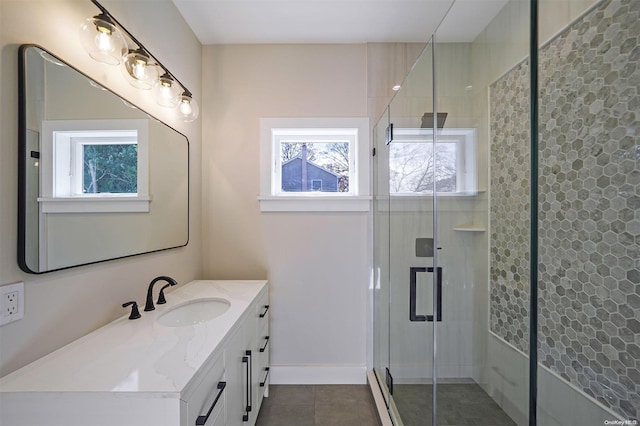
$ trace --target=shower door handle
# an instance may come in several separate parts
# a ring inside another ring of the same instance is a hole
[[[410,308],[410,321],[415,322],[434,321],[434,315],[423,315],[417,314],[417,272],[434,272],[434,267],[410,267],[410,298],[409,302]],[[437,267],[437,280],[436,319],[438,321],[442,321],[442,267]]]

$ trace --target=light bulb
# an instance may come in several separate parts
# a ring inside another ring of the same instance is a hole
[[[102,51],[107,51],[112,49],[113,47],[111,40],[111,34],[99,30],[98,33],[97,38],[97,42],[98,48]]]
[[[147,64],[146,62],[138,59],[134,63],[132,67],[134,76],[135,78],[140,80],[144,80],[147,76],[146,70]]]
[[[142,89],[151,89],[158,79],[158,69],[156,65],[151,62],[149,56],[141,49],[131,50],[125,58],[123,71],[126,78],[132,86]]]
[[[112,65],[119,65],[126,50],[126,42],[121,32],[109,17],[104,14],[100,14],[86,20],[80,27],[80,39],[83,47],[92,58],[100,62]]]
[[[192,114],[192,111],[191,102],[186,101],[182,101],[180,104],[180,113],[184,115],[188,115]]]
[[[164,107],[175,107],[180,103],[181,87],[167,74],[163,74],[157,81],[152,89],[152,95],[157,104]]]
[[[178,108],[178,114],[181,119],[186,122],[191,122],[195,120],[198,116],[199,110],[198,106],[196,102],[189,93],[185,92],[180,97],[180,101]]]

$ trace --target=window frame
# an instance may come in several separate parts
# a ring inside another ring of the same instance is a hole
[[[111,212],[149,212],[151,199],[149,195],[149,177],[148,120],[140,119],[122,119],[120,120],[46,120],[42,121],[41,166],[41,192],[38,200],[42,213],[88,213]],[[77,175],[79,168],[77,151],[83,140],[92,140],[96,143],[110,143],[114,141],[120,145],[119,139],[131,139],[132,133],[137,135],[137,193],[107,193],[87,194],[77,193],[77,186],[82,184],[82,177]]]
[[[261,212],[290,211],[369,211],[370,205],[369,165],[370,161],[369,119],[365,117],[356,117],[352,118],[260,118],[260,194],[258,198]],[[281,141],[286,142],[285,138],[277,138],[283,136],[301,136],[310,141],[322,142],[338,136],[340,140],[349,139],[350,143],[349,152],[350,171],[349,178],[349,192],[322,192],[318,191],[296,192],[282,192],[280,145]],[[318,133],[323,136],[313,136]]]

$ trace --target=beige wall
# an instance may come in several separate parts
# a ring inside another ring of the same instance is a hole
[[[72,0],[1,0],[0,5],[0,42],[2,46],[0,72],[0,130],[2,149],[0,167],[0,284],[25,281],[25,319],[0,327],[0,375],[4,375],[44,355],[124,314],[121,303],[133,299],[143,304],[147,284],[156,275],[167,274],[184,283],[201,276],[201,138],[200,120],[189,124],[179,122],[171,112],[155,105],[148,93],[131,88],[122,76],[120,70],[96,63],[85,54],[78,39],[78,27],[83,20],[97,13],[97,9],[88,1]],[[188,247],[42,275],[29,275],[20,271],[16,263],[17,179],[18,131],[17,127],[18,81],[17,70],[18,46],[24,43],[36,43],[48,49],[90,76],[151,113],[186,135],[190,142],[191,167],[190,242]],[[114,1],[101,2],[155,55],[201,100],[201,46],[170,1],[138,2]]]
[[[363,45],[260,45],[206,46],[203,55],[203,85],[206,115],[203,125],[203,151],[204,249],[205,276],[209,278],[269,278],[272,286],[272,358],[274,381],[308,380],[316,367],[346,367],[342,380],[351,381],[350,372],[362,370],[367,362],[366,347],[371,335],[367,297],[372,248],[369,213],[260,213],[258,204],[260,161],[259,118],[266,117],[369,117],[371,128],[393,95],[392,86],[400,84],[422,49],[422,44],[375,44]],[[297,369],[289,375],[287,368],[310,367],[307,373]]]
[[[203,122],[203,139],[204,261],[206,278],[269,278],[271,286],[273,378],[276,382],[283,367],[314,367],[345,366],[364,370],[366,349],[366,297],[369,250],[368,248],[368,213],[260,213],[258,204],[260,163],[260,117],[367,117],[366,45],[227,45],[205,47],[203,54],[203,82],[205,118]]]

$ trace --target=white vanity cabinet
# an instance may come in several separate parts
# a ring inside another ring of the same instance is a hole
[[[158,306],[154,312],[144,312],[141,319],[131,321],[125,316],[5,377],[0,380],[0,426],[40,425],[89,426],[95,425],[144,426],[219,426],[254,425],[262,400],[268,385],[261,374],[268,367],[269,345],[264,345],[268,329],[268,314],[260,316],[269,302],[267,281],[193,281],[166,295],[168,304]],[[200,299],[223,299],[229,302],[230,308],[218,317],[191,325],[176,327],[163,326],[156,320],[165,312]]]
[[[254,425],[265,393],[268,389],[268,384],[264,372],[268,371],[269,351],[269,346],[264,344],[270,339],[265,339],[269,332],[268,317],[268,292],[264,292],[257,300],[252,311],[225,348],[225,362],[228,391],[226,412],[227,412],[227,426],[246,425]]]
[[[258,411],[261,405],[263,397],[267,397],[269,385],[270,346],[271,342],[269,329],[270,305],[268,293],[264,293],[258,300],[255,313],[256,323],[256,339],[257,345],[254,349],[256,353],[254,368],[254,386],[256,389],[254,403]]]
[[[226,409],[228,426],[248,424],[252,413],[252,405],[249,396],[251,389],[249,382],[251,374],[250,368],[252,359],[251,350],[251,341],[255,339],[253,333],[250,333],[250,321],[245,321],[226,347],[224,352],[226,369],[228,384],[227,404]]]
[[[225,377],[224,358],[222,353],[217,353],[214,359],[209,366],[204,367],[197,377],[202,379],[199,383],[191,389],[185,391],[180,401],[181,405],[180,410],[181,415],[180,424],[194,426],[192,425],[222,426],[226,424],[225,419],[225,403],[226,397],[225,393],[228,392],[227,382]]]

